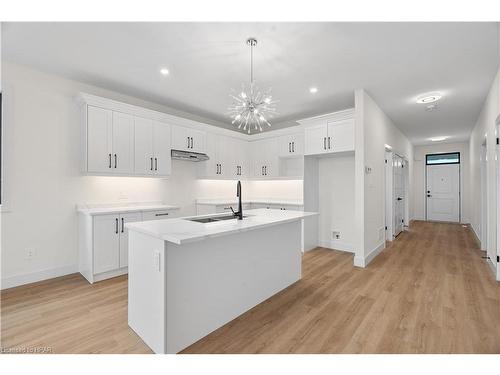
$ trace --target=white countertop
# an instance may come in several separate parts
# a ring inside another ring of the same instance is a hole
[[[77,211],[84,214],[91,215],[121,213],[147,211],[172,210],[177,210],[181,208],[177,206],[168,205],[163,203],[131,203],[127,204],[98,205],[77,205]]]
[[[249,199],[243,200],[243,204],[254,203],[269,204],[290,205],[299,206],[303,206],[303,201],[296,199],[276,199],[258,198],[253,199]],[[212,199],[208,198],[206,199],[197,199],[196,202],[197,204],[210,205],[228,205],[238,203],[238,198],[220,198]]]
[[[280,210],[270,209],[254,209],[244,211],[245,218],[241,220],[234,219],[209,223],[200,223],[187,220],[194,217],[179,218],[142,222],[129,223],[125,224],[126,228],[160,239],[180,245],[187,242],[198,241],[209,238],[244,231],[300,220],[306,217],[318,215],[316,213],[297,211]],[[216,215],[207,215],[195,216],[198,218],[220,216],[224,216],[228,214],[224,213]]]

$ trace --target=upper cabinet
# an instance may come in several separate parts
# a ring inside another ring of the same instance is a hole
[[[206,132],[186,127],[180,126],[172,126],[172,149],[195,152],[198,153],[205,153],[206,149]]]
[[[332,114],[300,121],[305,127],[304,135],[305,137],[305,146],[304,155],[312,155],[350,151],[354,151],[355,147],[354,134],[354,119],[352,110],[347,110]]]
[[[206,152],[210,159],[199,163],[198,176],[202,178],[223,179],[237,179],[242,178],[248,175],[247,161],[248,157],[247,152],[247,142],[231,137],[215,134],[207,133],[206,138]]]
[[[259,179],[269,179],[279,177],[279,138],[266,138],[251,142],[251,157],[253,164],[253,172],[252,176]]]
[[[171,171],[171,129],[170,125],[156,121],[138,117],[134,117],[135,131],[135,173],[139,175],[166,176],[170,175]]]
[[[132,174],[134,169],[133,159],[134,155],[134,121],[132,116],[126,114],[88,105],[86,116],[87,120],[86,127],[86,157],[87,172],[95,173],[116,174]]]

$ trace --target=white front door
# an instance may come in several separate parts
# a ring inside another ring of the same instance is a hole
[[[394,237],[398,235],[403,231],[404,217],[405,192],[404,179],[404,162],[402,158],[396,155],[395,155],[393,159],[393,191],[394,213]]]
[[[427,211],[427,220],[437,221],[456,222],[460,222],[460,197],[459,182],[460,164],[443,164],[441,165],[427,165],[427,187],[426,191]]]

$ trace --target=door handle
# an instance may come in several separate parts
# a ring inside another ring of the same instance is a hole
[[[324,137],[324,150],[326,150],[326,137]]]
[[[125,219],[121,218],[121,233],[124,233],[124,220]]]
[[[118,234],[118,218],[115,218],[115,233]]]
[[[153,168],[153,159],[151,156],[150,161],[150,169],[152,172]]]
[[[428,198],[432,197],[432,195],[428,194],[427,195]]]
[[[289,142],[289,153],[291,153],[291,142]]]
[[[155,158],[155,171],[159,170],[158,169],[158,161],[156,157]]]
[[[115,165],[114,166],[115,170],[117,167],[117,155],[115,152],[114,157],[115,164],[114,162]]]
[[[190,148],[190,139],[191,138],[187,137],[187,148]]]
[[[328,149],[331,149],[331,138],[329,135],[328,140]]]
[[[190,138],[191,140],[191,149],[195,148],[194,147],[194,141],[192,137]]]
[[[403,199],[400,197],[398,197],[397,200],[400,201]]]
[[[295,151],[294,144],[294,140],[292,143],[292,153],[296,152]]]
[[[267,166],[264,167],[265,174],[267,177]]]
[[[109,168],[112,168],[112,155],[110,152],[109,157]]]

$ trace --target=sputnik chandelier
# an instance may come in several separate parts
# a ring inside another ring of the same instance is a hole
[[[262,131],[262,125],[272,126],[269,120],[276,114],[276,101],[273,101],[270,88],[265,92],[261,92],[255,84],[253,73],[253,49],[257,44],[256,38],[249,38],[246,42],[250,47],[250,82],[249,87],[242,83],[242,89],[239,94],[234,89],[231,95],[233,102],[228,109],[228,113],[232,120],[232,124],[242,131],[246,131],[249,135],[253,131]]]

